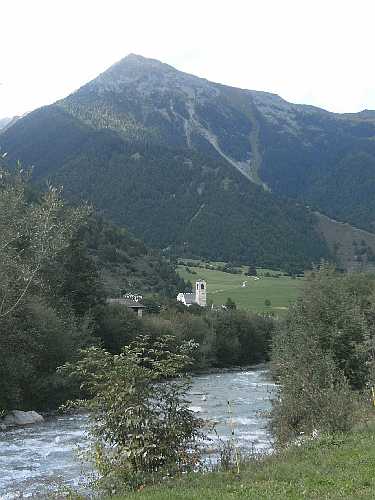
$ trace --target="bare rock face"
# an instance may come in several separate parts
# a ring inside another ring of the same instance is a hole
[[[26,411],[13,410],[3,418],[2,425],[9,426],[18,426],[29,425],[39,423],[44,421],[44,419],[41,415],[34,411],[30,411],[24,412]]]

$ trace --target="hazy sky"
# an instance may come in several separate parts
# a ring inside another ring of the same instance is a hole
[[[96,0],[0,0],[0,117],[22,113],[52,102],[68,94],[129,53],[135,53],[159,59],[187,72],[215,81],[239,87],[274,92],[293,102],[313,104],[336,112],[353,112],[366,108],[375,110],[375,0],[368,0]]]

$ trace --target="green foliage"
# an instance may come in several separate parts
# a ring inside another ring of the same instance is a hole
[[[42,270],[43,278],[46,289],[45,293],[51,303],[68,303],[73,309],[76,315],[82,317],[91,312],[97,306],[103,303],[105,294],[103,284],[100,278],[98,267],[94,260],[90,256],[84,241],[77,235],[75,235],[68,247],[58,254],[56,258],[48,263]]]
[[[271,339],[274,327],[274,320],[271,318],[236,310],[206,311],[201,307],[198,315],[193,312],[191,307],[180,310],[171,307],[156,316],[145,316],[142,322],[145,327],[145,331],[149,331],[155,338],[164,334],[175,335],[179,341],[193,341],[199,346],[194,355],[193,370],[206,369],[210,367],[228,367],[241,365],[246,366],[266,361],[268,360]]]
[[[133,237],[127,229],[112,224],[97,215],[89,218],[88,223],[80,230],[80,242],[86,247],[89,254],[94,260],[107,295],[114,297],[118,296],[119,292],[123,293],[148,294],[159,294],[163,296],[172,297],[176,296],[178,291],[185,290],[186,284],[176,273],[173,263],[165,258],[156,250],[151,250],[141,241]]]
[[[0,326],[2,334],[0,341],[0,408],[5,410],[14,409],[30,409],[46,410],[55,408],[67,399],[78,395],[77,387],[66,382],[56,375],[56,368],[76,355],[78,349],[82,348],[92,343],[90,322],[77,322],[71,309],[67,308],[58,310],[47,304],[45,300],[34,297],[29,297],[18,307],[16,312],[0,320]]]
[[[274,337],[272,356],[274,371],[279,380],[280,393],[273,403],[272,427],[280,442],[284,442],[302,433],[311,432],[315,429],[322,430],[348,430],[355,420],[357,407],[355,390],[363,390],[369,384],[373,384],[374,342],[374,300],[375,278],[370,275],[338,275],[333,268],[324,264],[309,275],[304,293],[299,301],[290,309],[285,324]]]
[[[194,364],[192,368],[197,369],[207,368],[216,364],[215,332],[213,329],[209,319],[206,315],[202,314],[202,310],[198,310],[198,314],[194,314],[194,309],[191,310],[192,305],[187,312],[171,317],[171,326],[175,335],[182,341],[194,341],[199,347],[194,353]]]
[[[313,337],[317,338],[323,350],[331,352],[336,365],[344,372],[352,387],[362,389],[368,380],[367,354],[362,347],[371,334],[372,325],[367,312],[371,309],[372,294],[375,287],[375,282],[373,277],[369,275],[340,275],[331,267],[324,264],[308,276],[302,298],[291,311],[286,323],[293,329],[295,325],[305,328]]]
[[[236,308],[236,303],[229,297],[228,297],[225,303],[225,307],[229,310],[235,310]]]
[[[250,314],[243,311],[230,310],[218,313],[213,318],[213,328],[215,332],[215,344],[216,366],[225,367],[236,365],[248,365],[267,361],[274,324],[272,319],[257,315]]]
[[[13,312],[32,288],[34,286],[40,286],[41,268],[67,246],[74,233],[87,215],[87,209],[83,208],[73,210],[65,207],[59,192],[51,187],[35,202],[29,202],[27,195],[27,175],[19,168],[13,176],[0,164],[0,231],[1,235],[0,282],[0,318],[7,316]]]
[[[178,343],[172,336],[164,336],[156,340],[146,335],[124,347],[120,355],[112,355],[100,348],[91,348],[82,352],[80,360],[73,364],[66,364],[60,371],[80,380],[90,399],[83,402],[78,400],[79,405],[85,404],[90,413],[92,424],[90,431],[93,440],[91,457],[99,475],[97,485],[102,492],[112,493],[127,488],[136,488],[147,483],[159,480],[166,474],[173,475],[179,472],[194,469],[199,459],[197,444],[203,422],[189,410],[186,394],[190,386],[188,380],[180,375],[191,364],[191,354],[195,347],[193,342]]]
[[[87,208],[66,208],[57,190],[51,188],[41,197],[34,198],[29,196],[27,176],[20,170],[12,176],[3,168],[0,173],[0,229],[1,233],[0,276],[0,411],[15,408],[32,409],[35,404],[40,409],[46,409],[60,403],[67,395],[72,394],[72,388],[60,383],[55,374],[56,367],[74,355],[78,348],[87,345],[90,334],[90,323],[84,318],[77,320],[68,302],[55,304],[47,292],[49,286],[44,270],[57,256],[67,248],[73,235],[87,215]]]
[[[112,353],[119,353],[123,347],[131,342],[138,336],[144,332],[143,323],[139,320],[137,316],[133,311],[122,305],[114,304],[107,304],[97,307],[94,312],[95,322],[95,327],[94,332],[96,336],[100,338],[103,343],[105,349]]]
[[[337,367],[330,352],[324,351],[316,338],[312,337],[302,328],[295,328],[287,335],[280,334],[274,338],[273,362],[276,363],[277,377],[280,387],[280,393],[273,401],[272,415],[270,427],[278,445],[283,445],[302,435],[310,435],[315,432],[322,432],[349,431],[354,424],[358,407],[356,399],[342,370]]]

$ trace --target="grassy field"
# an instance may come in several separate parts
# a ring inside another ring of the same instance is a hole
[[[267,270],[258,270],[259,281],[241,274],[230,274],[225,272],[189,266],[189,269],[197,273],[193,275],[187,271],[186,266],[180,265],[178,268],[178,272],[183,279],[189,280],[194,284],[195,280],[201,278],[207,281],[208,300],[213,302],[213,304],[218,305],[224,304],[229,296],[235,302],[238,308],[258,312],[272,312],[275,314],[281,314],[286,311],[291,302],[295,301],[299,295],[303,284],[303,278],[297,278],[293,279],[289,276],[269,277],[263,277]],[[265,299],[270,300],[272,306],[265,306]],[[246,287],[242,287],[243,281],[247,281]],[[276,271],[268,271],[272,274],[276,274]]]
[[[142,491],[117,499],[136,500],[223,500],[237,498],[258,500],[262,499],[273,500],[328,499],[332,500],[341,499],[349,500],[354,499],[370,500],[375,498],[375,428],[369,427],[346,435],[342,434],[324,437],[299,447],[294,447],[280,454],[244,465],[239,475],[229,472],[202,474],[191,474],[162,486],[146,488]]]

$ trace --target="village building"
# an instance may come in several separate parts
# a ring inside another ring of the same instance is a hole
[[[206,291],[207,287],[206,282],[201,279],[195,282],[195,291],[192,293],[186,293],[180,292],[177,296],[177,301],[182,302],[185,306],[189,307],[193,304],[196,304],[202,307],[206,307],[207,303]]]
[[[109,298],[107,299],[107,303],[112,304],[118,304],[126,307],[132,310],[136,313],[139,318],[142,318],[143,312],[145,308],[145,307],[140,301],[141,296],[135,296],[131,295],[133,296],[127,296],[119,298]]]

